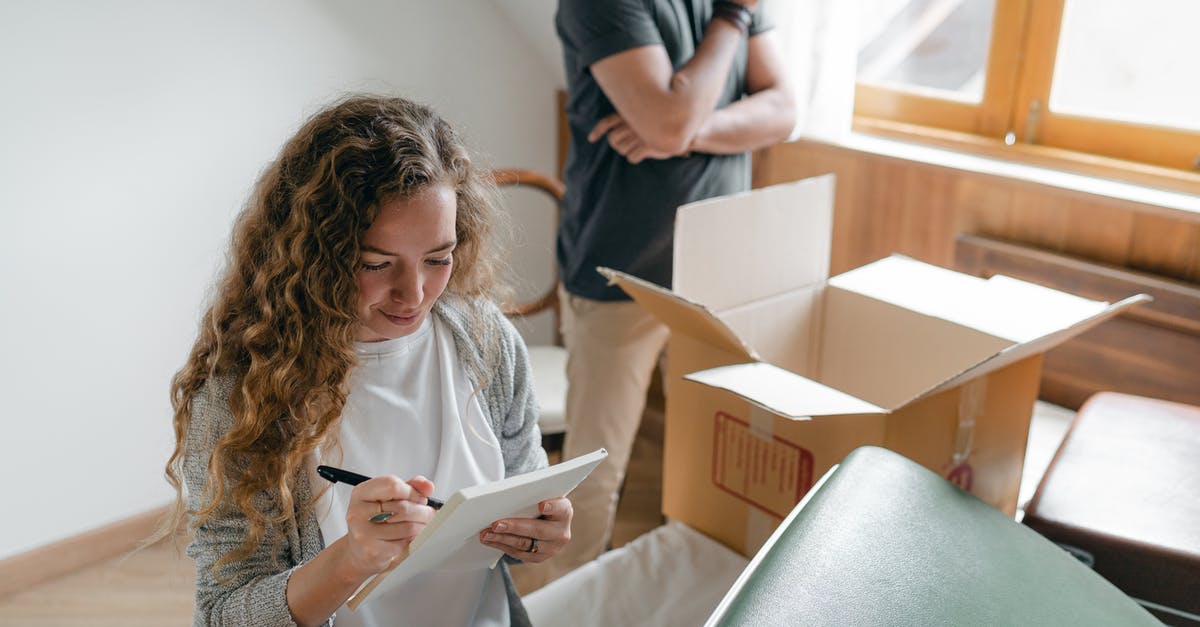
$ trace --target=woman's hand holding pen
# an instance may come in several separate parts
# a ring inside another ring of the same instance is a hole
[[[347,530],[346,565],[354,575],[364,579],[387,568],[395,558],[407,552],[409,543],[435,515],[435,510],[427,505],[427,496],[434,493],[434,484],[425,477],[418,476],[406,482],[395,476],[379,476],[359,484],[353,489],[346,516]]]
[[[515,558],[527,562],[543,562],[556,554],[569,542],[571,535],[570,528],[573,515],[573,506],[566,497],[542,501],[538,506],[541,515],[538,519],[512,518],[499,520],[480,533],[480,540],[482,544],[498,549]]]

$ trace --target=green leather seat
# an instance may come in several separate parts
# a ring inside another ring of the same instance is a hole
[[[889,450],[862,446],[831,471],[789,515],[748,566],[709,620],[707,625],[858,625],[1049,625],[1128,626],[1161,624],[1136,603],[1060,548],[928,470]]]

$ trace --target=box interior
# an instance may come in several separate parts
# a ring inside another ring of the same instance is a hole
[[[825,285],[817,284],[742,305],[716,314],[762,360],[811,379],[818,379],[820,335],[822,326],[821,317],[824,310],[822,303]]]
[[[983,332],[856,293],[830,286],[825,289],[824,327],[819,337],[819,365],[817,381],[890,410],[898,408],[935,386],[1010,346],[1012,342]]]

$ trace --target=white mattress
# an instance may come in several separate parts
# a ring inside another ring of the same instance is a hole
[[[747,564],[749,560],[681,523],[672,521],[647,533],[626,545],[605,554],[525,597],[525,603],[534,627],[574,627],[628,625],[635,626],[670,626],[691,627],[703,624]]]

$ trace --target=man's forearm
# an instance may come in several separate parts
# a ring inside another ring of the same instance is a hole
[[[689,146],[690,151],[714,154],[734,154],[761,148],[787,139],[795,125],[795,105],[789,91],[784,88],[774,88],[759,92],[712,113],[700,128]]]
[[[737,51],[745,36],[742,29],[725,19],[712,19],[692,58],[676,71],[672,67],[665,50],[660,46],[645,46],[628,50],[596,62],[591,67],[592,74],[624,122],[653,150],[672,154],[682,152],[715,108],[725,87]]]
[[[714,109],[726,82],[742,34],[722,20],[715,20],[710,26],[694,56],[671,77],[668,92],[669,107],[681,121],[676,135],[685,140],[694,136],[703,125],[704,120]]]

